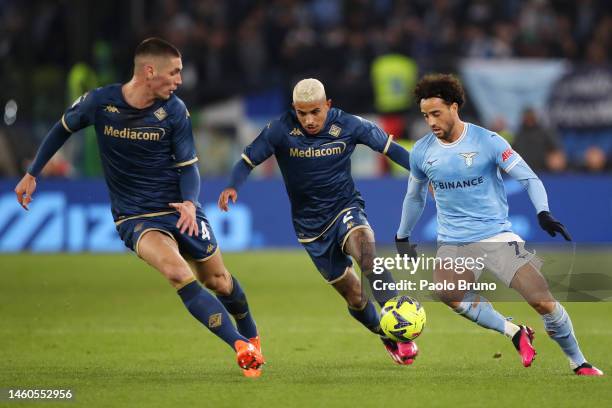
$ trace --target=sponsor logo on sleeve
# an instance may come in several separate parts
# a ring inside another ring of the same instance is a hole
[[[514,152],[511,148],[507,148],[502,154],[502,162],[506,162],[514,153]]]

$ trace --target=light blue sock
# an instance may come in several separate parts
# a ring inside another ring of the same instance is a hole
[[[571,320],[563,306],[558,301],[552,313],[542,315],[545,328],[549,336],[559,344],[561,348],[568,358],[573,368],[580,366],[586,361],[580,349],[576,338],[574,332]]]
[[[455,309],[455,312],[485,328],[494,330],[502,334],[508,335],[506,328],[507,324],[508,324],[507,319],[494,309],[491,303],[484,297],[472,292],[465,293],[465,295],[459,307]]]

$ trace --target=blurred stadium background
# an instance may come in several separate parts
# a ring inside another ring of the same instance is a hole
[[[375,120],[407,148],[428,131],[410,94],[417,78],[431,71],[456,73],[465,83],[468,99],[463,118],[492,129],[507,138],[544,180],[548,188],[553,212],[566,222],[577,240],[584,242],[612,242],[612,72],[609,53],[612,48],[612,16],[609,1],[580,0],[576,1],[530,0],[485,1],[445,0],[423,1],[363,0],[189,1],[183,0],[106,2],[32,0],[26,8],[21,1],[0,1],[1,104],[3,115],[0,132],[0,251],[122,251],[110,217],[92,128],[74,136],[46,168],[32,212],[24,220],[11,192],[16,179],[23,173],[45,133],[73,100],[89,89],[109,83],[127,81],[131,74],[131,57],[136,44],[148,36],[158,35],[178,45],[184,56],[183,86],[178,93],[191,110],[204,182],[202,198],[224,250],[297,246],[288,215],[288,203],[273,159],[256,170],[241,195],[241,201],[228,216],[218,212],[213,205],[244,145],[256,136],[263,125],[289,107],[291,87],[299,79],[311,76],[322,79],[335,106]],[[365,149],[358,149],[353,159],[353,169],[368,205],[368,212],[380,241],[389,243],[398,222],[406,176],[383,158]],[[547,240],[537,227],[528,197],[516,183],[507,182],[514,228],[528,240]],[[431,202],[414,238],[422,242],[435,240],[435,220]]]
[[[468,101],[463,118],[501,133],[545,181],[553,214],[563,221],[584,250],[582,264],[595,274],[590,289],[611,289],[609,244],[612,240],[612,8],[609,1],[503,0],[283,0],[261,1],[172,0],[92,1],[66,0],[0,0],[0,337],[0,387],[75,387],[77,400],[86,406],[166,406],[190,404],[269,406],[382,406],[404,400],[424,406],[433,405],[516,406],[518,402],[541,406],[610,406],[610,302],[566,304],[583,347],[608,377],[586,385],[572,377],[556,345],[538,335],[539,361],[525,372],[509,343],[455,316],[439,304],[427,303],[428,327],[419,342],[422,352],[416,365],[403,372],[388,361],[378,341],[347,317],[342,300],[324,285],[293,234],[285,191],[273,159],[255,170],[229,215],[216,210],[216,200],[242,150],[267,122],[289,108],[292,85],[309,75],[323,80],[335,106],[376,121],[407,148],[428,131],[410,92],[419,77],[433,71],[456,73],[464,82]],[[208,334],[182,310],[168,285],[133,255],[127,255],[113,224],[92,128],[74,135],[39,177],[37,192],[28,214],[19,207],[12,191],[45,134],[70,103],[90,88],[130,79],[134,47],[147,36],[160,36],[176,44],[183,52],[183,86],[177,92],[191,110],[203,181],[201,199],[224,253],[228,267],[243,282],[262,332],[269,365],[259,385],[241,382],[228,349]],[[364,147],[353,154],[353,169],[379,243],[390,245],[398,224],[407,175]],[[519,184],[507,179],[511,218],[516,232],[528,240],[549,244],[554,241],[539,229],[530,200]],[[413,237],[416,243],[435,241],[435,208],[431,199]],[[514,315],[541,332],[541,321],[525,304],[500,305],[501,312]],[[593,247],[607,259],[591,256]]]

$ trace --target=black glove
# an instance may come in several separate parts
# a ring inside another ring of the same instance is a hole
[[[539,226],[544,230],[552,237],[556,236],[557,232],[561,234],[567,241],[571,241],[572,239],[569,233],[563,224],[562,224],[557,220],[547,211],[541,211],[538,215]]]
[[[409,259],[415,259],[418,257],[416,249],[417,244],[410,244],[409,237],[402,238],[398,238],[396,234],[395,239],[397,253],[402,256],[407,255]]]

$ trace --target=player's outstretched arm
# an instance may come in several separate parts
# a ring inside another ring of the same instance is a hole
[[[411,174],[409,179],[407,191],[403,203],[400,225],[395,238],[396,244],[398,251],[401,255],[406,254],[411,257],[416,256],[415,245],[410,245],[409,238],[425,207],[427,194],[427,182],[415,179]]]
[[[394,142],[392,135],[388,135],[378,126],[372,122],[359,117],[360,125],[356,133],[356,142],[366,145],[372,149],[387,156],[393,161],[404,168],[410,171],[410,153],[400,145]]]
[[[558,233],[562,235],[566,241],[571,241],[572,239],[566,227],[552,216],[549,211],[547,195],[546,191],[542,182],[529,166],[522,160],[522,159],[518,159],[518,163],[506,171],[510,176],[520,182],[527,191],[532,202],[537,212],[539,224],[543,230],[553,237]]]
[[[223,211],[228,211],[230,199],[235,203],[238,196],[237,192],[244,183],[253,169],[268,158],[274,153],[275,147],[283,135],[282,131],[278,126],[278,120],[268,124],[251,144],[246,147],[240,159],[234,166],[232,170],[229,186],[221,192],[218,202],[218,207]]]
[[[222,211],[227,212],[229,209],[229,200],[231,199],[234,204],[238,197],[238,190],[246,180],[251,172],[252,168],[243,158],[236,163],[232,171],[229,186],[221,192],[218,202],[218,206]]]
[[[400,145],[392,141],[389,146],[386,155],[393,161],[407,170],[410,170],[410,155],[408,151]]]
[[[564,225],[557,220],[547,211],[543,211],[538,214],[538,221],[541,228],[547,232],[552,237],[556,236],[557,231],[563,236],[566,241],[571,241],[572,239],[568,231]]]
[[[26,210],[29,210],[28,206],[32,200],[32,196],[36,188],[36,178],[28,173],[26,173],[17,185],[14,191],[17,196],[17,200],[22,207]]]
[[[232,187],[228,187],[222,191],[219,197],[218,202],[218,206],[221,210],[225,212],[229,211],[229,202],[230,198],[234,204],[236,202],[238,195],[236,190]]]
[[[72,133],[66,130],[59,120],[50,130],[43,140],[38,150],[35,158],[29,167],[25,176],[20,181],[14,190],[17,196],[18,203],[25,209],[28,210],[28,206],[32,199],[32,195],[36,188],[36,178],[47,163],[66,141]]]

